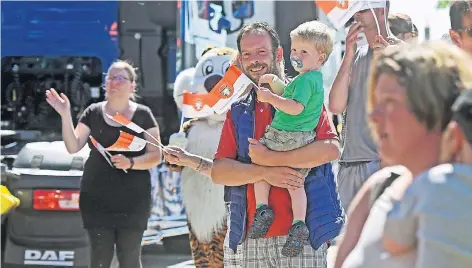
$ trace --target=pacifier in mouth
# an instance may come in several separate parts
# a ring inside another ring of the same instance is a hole
[[[302,60],[291,57],[290,59],[292,66],[296,69],[298,69],[303,68],[303,64]]]

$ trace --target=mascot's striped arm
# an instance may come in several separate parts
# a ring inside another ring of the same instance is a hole
[[[195,267],[199,268],[210,267],[215,268],[224,267],[224,254],[223,247],[227,229],[226,224],[220,232],[214,234],[210,242],[209,243],[205,243],[198,240],[192,230],[190,222],[188,222],[189,232],[190,245]]]
[[[177,170],[181,169],[182,181],[182,195],[187,214],[190,243],[193,259],[196,267],[224,267],[224,254],[223,247],[226,234],[226,207],[224,201],[224,186],[213,183],[211,179],[192,168],[174,166],[173,169]],[[181,72],[174,83],[174,99],[178,108],[182,110],[184,92],[190,92],[200,94],[207,94],[218,83],[237,54],[236,50],[229,48],[214,48],[205,51],[194,68]],[[224,122],[227,114],[214,114],[203,118],[193,119],[185,123],[181,130],[186,134],[187,140],[186,151],[193,154],[207,158],[212,159],[216,151]]]

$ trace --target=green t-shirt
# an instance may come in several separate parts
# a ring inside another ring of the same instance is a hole
[[[322,73],[318,71],[311,71],[300,75],[299,75],[288,84],[284,90],[282,97],[295,100],[304,105],[304,109],[299,115],[291,115],[278,110],[275,113],[271,126],[279,130],[292,132],[297,131],[311,131],[315,129],[318,123],[322,110],[322,106],[324,102],[324,94]]]

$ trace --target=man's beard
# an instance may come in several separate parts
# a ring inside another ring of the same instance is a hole
[[[262,63],[258,63],[250,65],[246,68],[243,68],[243,72],[257,85],[258,85],[258,81],[262,75],[257,77],[253,77],[250,72],[249,70],[255,68],[266,68],[266,70],[267,70],[265,74],[274,74],[281,78],[281,71],[280,69],[275,62],[272,62],[271,66],[269,68],[266,64]]]
[[[260,75],[259,77],[253,77],[248,70],[252,68],[267,67],[267,65],[262,63],[257,64],[250,65],[246,68],[241,68],[244,74],[247,75],[256,86],[259,86],[258,80],[260,79]],[[273,74],[277,75],[280,79],[284,79],[286,77],[282,76],[282,73],[281,69],[283,65],[281,64],[277,65],[277,63],[273,62],[272,63],[270,67],[271,68],[266,68],[267,72],[264,74]],[[246,90],[238,99],[239,100],[245,99],[252,90],[255,90],[253,86],[249,86]],[[262,86],[269,88],[270,88],[270,86],[265,84]],[[242,67],[242,63],[240,66]]]

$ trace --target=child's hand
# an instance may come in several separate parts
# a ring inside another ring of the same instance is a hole
[[[268,89],[263,87],[259,87],[256,91],[257,96],[257,100],[261,102],[269,102],[270,104],[270,100],[273,98],[274,94]]]
[[[279,79],[276,75],[272,74],[266,74],[261,76],[258,82],[259,87],[260,86],[265,83],[270,85],[277,81],[277,79]]]

